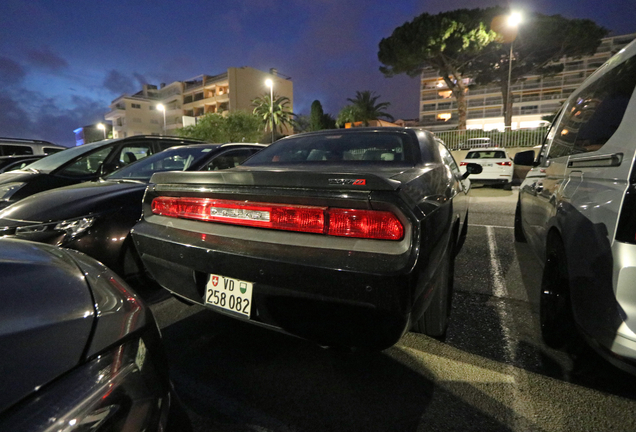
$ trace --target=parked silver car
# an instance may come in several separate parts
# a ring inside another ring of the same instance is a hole
[[[538,158],[534,161],[534,151],[518,153],[515,158],[515,165],[534,165],[521,185],[515,220],[515,236],[518,241],[526,241],[544,263],[540,302],[540,316],[542,335],[549,346],[562,347],[575,337],[577,328],[588,342],[610,361],[624,369],[636,372],[636,97],[636,42],[632,42],[592,74],[568,99],[549,130]]]

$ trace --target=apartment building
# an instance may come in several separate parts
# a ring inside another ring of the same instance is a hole
[[[275,69],[270,69],[269,73],[248,67],[228,68],[226,72],[218,75],[202,75],[183,81],[177,81],[167,85],[163,84],[159,85],[144,84],[142,90],[132,95],[125,94],[112,101],[109,112],[105,115],[105,119],[112,122],[114,138],[143,134],[148,135],[174,135],[177,128],[195,124],[197,118],[209,113],[221,113],[242,110],[249,112],[253,111],[252,100],[264,94],[269,94],[270,90],[266,83],[267,78],[272,80],[275,95],[288,97],[293,112],[293,84],[290,78],[278,73]]]
[[[593,56],[576,59],[564,58],[560,61],[564,66],[563,71],[553,76],[529,76],[512,86],[513,106],[512,129],[541,127],[548,124],[540,118],[547,115],[554,114],[571,93],[593,72],[614,54],[636,38],[636,33],[605,38]],[[420,106],[420,125],[436,131],[454,129],[458,123],[455,99],[445,83],[435,70],[428,68],[421,73]],[[467,92],[467,129],[504,130],[503,105],[501,90],[497,84],[486,86],[470,86]],[[470,85],[470,77],[467,81]]]

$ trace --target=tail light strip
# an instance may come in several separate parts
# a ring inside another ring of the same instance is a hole
[[[360,238],[391,240],[401,240],[404,234],[404,226],[392,212],[381,211],[293,205],[183,197],[158,197],[153,200],[151,208],[154,214],[170,217],[190,219],[264,228]]]

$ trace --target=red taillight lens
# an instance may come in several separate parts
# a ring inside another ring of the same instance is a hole
[[[404,234],[403,225],[392,212],[350,209],[337,209],[322,207],[275,204],[194,198],[166,197],[157,197],[152,201],[152,213],[164,216],[266,228],[362,238],[375,239],[400,240]]]
[[[466,162],[460,162],[460,166],[467,166],[468,163]]]
[[[506,162],[498,162],[495,164],[502,166],[512,166],[512,162],[508,161]]]
[[[389,212],[380,211],[376,211],[337,209],[329,209],[329,220],[328,235],[345,236],[364,238],[398,240],[402,238],[404,229],[402,225],[395,215]]]

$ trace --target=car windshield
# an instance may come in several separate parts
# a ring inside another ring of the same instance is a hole
[[[466,157],[466,159],[506,159],[507,157],[504,151],[476,151],[474,152],[469,152]]]
[[[209,145],[211,146],[181,147],[166,150],[148,157],[124,167],[107,176],[106,179],[111,180],[125,180],[123,179],[138,180],[148,182],[153,174],[157,172],[168,171],[184,171],[193,166],[198,165],[200,161],[208,156],[210,152],[219,147],[218,145]]]
[[[380,164],[385,165],[413,166],[414,161],[412,140],[407,134],[392,132],[337,133],[301,136],[281,140],[264,149],[248,160],[243,165],[249,166],[266,165],[283,165],[310,164],[319,165],[323,164],[354,165]]]
[[[77,157],[110,143],[110,141],[101,141],[96,143],[82,145],[77,147],[70,148],[43,158],[25,167],[25,169],[31,169],[47,173],[56,169]]]

